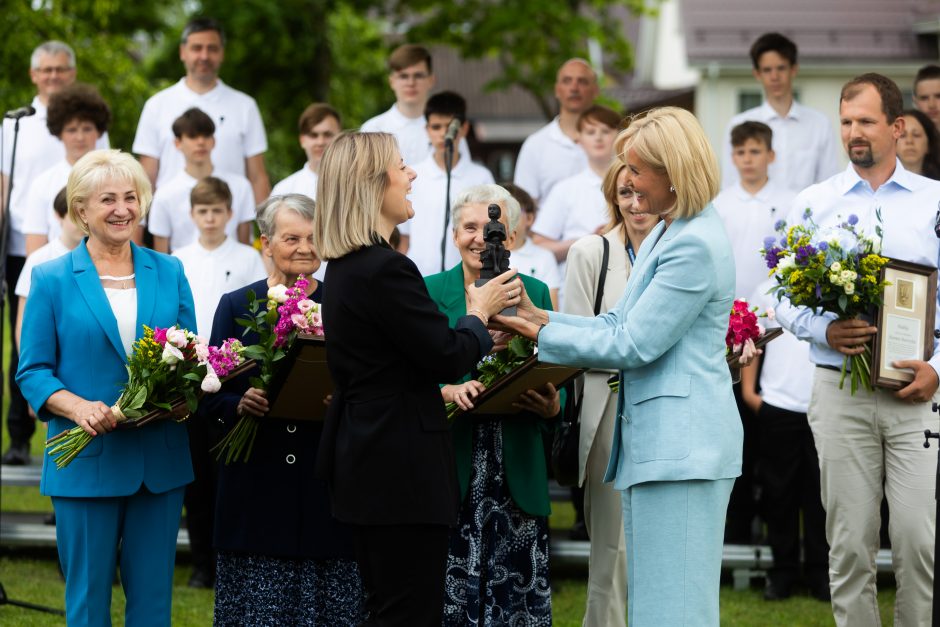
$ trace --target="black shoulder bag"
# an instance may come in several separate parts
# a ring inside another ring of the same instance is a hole
[[[555,480],[562,486],[573,487],[578,485],[579,469],[580,414],[582,405],[584,377],[581,376],[565,385],[567,401],[564,408],[561,421],[554,435],[551,454],[551,466]],[[609,241],[602,235],[603,253],[594,307],[594,316],[600,313],[609,259]]]

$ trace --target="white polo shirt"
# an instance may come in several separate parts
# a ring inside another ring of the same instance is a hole
[[[826,116],[820,112],[794,101],[788,114],[782,117],[765,101],[761,106],[745,111],[733,117],[726,130],[722,159],[722,188],[728,188],[739,181],[739,174],[732,161],[732,148],[730,140],[731,128],[745,121],[758,121],[768,125],[773,131],[772,144],[776,157],[769,167],[769,178],[786,187],[796,190],[801,190],[815,183],[822,181],[838,172],[836,133]]]
[[[65,150],[62,142],[47,130],[47,107],[41,103],[37,95],[30,104],[36,109],[35,115],[21,118],[17,142],[12,195],[10,200],[11,226],[8,254],[12,256],[25,256],[25,240],[23,226],[27,210],[26,203],[33,179],[40,174],[65,158]],[[11,166],[14,131],[14,120],[3,119],[3,161],[0,165],[0,171],[9,177]],[[96,143],[96,149],[109,148],[108,134],[104,133]]]
[[[57,237],[35,251],[27,257],[20,275],[17,281],[14,291],[16,296],[26,298],[29,294],[31,286],[31,276],[33,268],[38,265],[57,258],[71,251],[63,242]]]
[[[781,335],[763,347],[762,366],[760,381],[762,400],[772,406],[790,411],[802,413],[807,412],[812,390],[813,370],[809,357],[810,345],[798,339],[790,332],[786,331]],[[759,307],[759,313],[765,313],[768,308],[776,306],[776,300],[768,292],[774,283],[767,279],[757,286],[748,301],[750,305]],[[759,322],[768,329],[779,327],[779,322],[760,317]]]
[[[800,221],[806,208],[812,209],[814,222],[821,228],[838,225],[854,213],[858,218],[857,229],[875,239],[876,211],[880,209],[883,233],[881,254],[887,257],[933,267],[937,266],[940,243],[933,229],[940,198],[940,182],[916,175],[904,169],[896,158],[895,170],[889,180],[873,191],[870,185],[857,174],[854,165],[850,163],[844,171],[799,193],[794,201],[786,223],[794,224]],[[810,308],[793,306],[786,299],[777,306],[777,317],[782,326],[802,340],[811,342],[810,358],[813,363],[841,367],[843,360],[841,354],[829,347],[826,338],[826,328],[837,317],[831,313],[815,314]],[[933,357],[928,361],[940,374],[940,353],[935,339]],[[940,328],[940,306],[933,328]]]
[[[606,224],[609,220],[606,204],[602,189],[602,179],[589,166],[576,174],[558,182],[543,201],[531,230],[545,237],[560,241],[579,238],[596,232],[597,228]]]
[[[400,234],[411,237],[407,254],[416,264],[422,275],[427,276],[441,272],[441,241],[444,231],[445,196],[446,192],[446,173],[436,163],[432,157],[428,157],[413,167],[418,176],[413,183],[410,198],[416,215],[399,227]],[[460,192],[475,185],[493,183],[494,179],[488,169],[462,156],[452,170],[450,196],[452,204]],[[453,242],[453,225],[448,218],[444,269],[449,269],[461,260],[460,255]]]
[[[561,275],[553,253],[535,244],[531,239],[527,238],[523,246],[518,249],[510,251],[510,267],[515,268],[522,274],[528,275],[538,279],[547,285],[549,289],[559,289],[561,285]]]
[[[582,148],[563,132],[557,118],[531,135],[523,142],[515,166],[514,183],[521,187],[537,200],[544,201],[555,184],[579,172],[588,166],[588,160]]]
[[[270,196],[290,194],[302,194],[314,199],[316,198],[316,192],[318,177],[305,163],[303,168],[292,174],[280,181],[272,188]]]
[[[170,251],[176,251],[198,239],[198,231],[192,220],[190,195],[193,188],[198,181],[184,170],[178,173],[155,192],[150,211],[147,216],[147,229],[155,236],[170,238]],[[255,206],[253,193],[250,182],[243,176],[215,169],[211,175],[226,182],[232,194],[232,217],[226,225],[225,231],[228,236],[237,240],[237,228],[241,223],[250,222],[255,219]]]
[[[213,164],[221,170],[246,176],[245,159],[265,152],[267,148],[265,131],[258,107],[253,98],[218,81],[215,87],[205,94],[198,94],[185,85],[185,77],[174,85],[157,93],[147,100],[142,111],[132,149],[134,153],[159,159],[160,163],[156,184],[157,189],[185,168],[184,156],[175,148],[172,128],[173,122],[189,108],[197,107],[210,116],[215,124],[214,136],[216,144],[211,156]]]
[[[213,250],[206,250],[197,240],[173,252],[173,256],[180,258],[193,295],[198,334],[206,338],[211,336],[212,324],[219,301],[224,294],[236,290],[267,276],[261,257],[258,251],[251,247],[240,243],[228,236],[222,245]]]
[[[426,118],[422,115],[416,118],[408,118],[399,111],[397,104],[393,104],[389,110],[368,120],[361,125],[360,132],[384,132],[392,134],[396,137],[402,157],[406,165],[413,167],[434,153],[426,129]],[[459,142],[458,149],[462,159],[470,160],[470,154],[469,147],[465,138]]]
[[[26,210],[22,230],[25,235],[43,235],[48,237],[49,241],[57,238],[61,232],[61,226],[53,208],[53,202],[58,193],[66,186],[72,167],[64,158],[54,166],[38,175],[31,184],[26,200]]]
[[[769,271],[759,251],[763,246],[764,238],[775,235],[774,228],[775,222],[787,216],[796,192],[780,186],[770,179],[757,194],[751,195],[738,183],[722,191],[712,202],[722,219],[734,253],[736,277],[736,298],[747,298],[759,284],[766,280]]]

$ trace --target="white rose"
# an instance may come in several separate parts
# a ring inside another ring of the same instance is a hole
[[[852,295],[854,292],[854,283],[849,283],[844,286],[844,290],[846,295]]]
[[[789,269],[794,268],[796,264],[795,259],[792,255],[788,255],[779,259],[776,269],[777,272],[783,272]]]
[[[268,300],[272,300],[278,303],[283,303],[287,300],[288,290],[286,286],[282,284],[279,284],[269,288],[267,295]]]
[[[183,360],[183,355],[181,351],[171,343],[168,341],[165,346],[161,357],[163,362],[168,364],[173,365],[182,360]]]
[[[835,262],[830,266],[830,270],[833,272],[840,272],[842,267],[841,266],[840,262]]]
[[[221,387],[220,379],[217,377],[215,373],[210,370],[201,382],[201,390],[208,393],[214,393],[219,391]]]

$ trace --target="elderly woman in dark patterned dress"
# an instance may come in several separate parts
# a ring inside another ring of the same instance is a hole
[[[325,627],[357,625],[362,618],[362,588],[348,529],[331,517],[326,485],[313,477],[322,422],[283,420],[267,416],[268,404],[265,391],[249,386],[248,373],[226,382],[219,393],[206,396],[200,410],[208,419],[220,420],[226,430],[232,427],[240,416],[250,414],[261,418],[249,461],[220,464],[216,509],[215,542],[218,553],[215,610],[215,625],[321,625]],[[264,255],[270,259],[273,270],[269,278],[224,295],[215,314],[211,341],[217,346],[228,337],[242,337],[242,328],[234,321],[248,314],[247,291],[252,290],[263,299],[269,288],[280,283],[290,287],[301,273],[308,278],[307,295],[320,303],[325,286],[310,277],[321,263],[312,245],[313,200],[301,194],[271,197],[257,209]],[[241,338],[246,345],[259,342],[255,333]],[[324,399],[309,398],[311,408],[320,405]]]
[[[550,509],[542,435],[554,430],[560,409],[559,393],[553,388],[527,391],[517,402],[524,411],[510,416],[477,416],[465,413],[455,419],[452,430],[462,500],[457,527],[451,531],[446,579],[444,625],[457,627],[465,625],[501,625],[550,626],[552,621],[548,555],[548,516]],[[502,187],[491,184],[471,187],[458,194],[453,208],[454,241],[463,261],[449,270],[425,278],[430,296],[453,325],[466,312],[465,287],[479,278],[482,267],[480,253],[485,247],[483,236],[490,202],[502,208],[501,220],[509,236],[504,244],[510,248],[521,213],[519,203]],[[469,377],[463,383],[442,386],[444,400],[469,408],[483,386]],[[519,275],[530,298],[548,309],[552,308],[548,287],[534,277]]]

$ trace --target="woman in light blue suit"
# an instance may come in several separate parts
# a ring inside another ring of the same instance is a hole
[[[17,382],[40,419],[49,422],[49,437],[78,424],[94,439],[69,466],[59,470],[48,456],[44,460],[40,492],[51,497],[57,518],[57,545],[66,583],[66,609],[68,625],[110,625],[111,588],[120,543],[121,578],[127,600],[125,618],[126,625],[169,625],[175,552],[184,487],[193,478],[185,425],[165,420],[139,429],[112,431],[118,422],[110,408],[127,378],[126,356],[145,325],[167,327],[177,324],[195,331],[192,295],[179,260],[135,246],[131,241],[152,198],[150,183],[140,165],[130,155],[114,150],[92,151],[75,164],[67,184],[68,215],[89,237],[70,253],[35,268],[24,315]]]
[[[662,107],[635,121],[617,138],[616,151],[630,173],[629,182],[635,193],[635,210],[664,217],[642,244],[621,301],[606,314],[592,318],[541,311],[524,298],[517,317],[499,319],[508,327],[538,341],[540,361],[585,367],[619,369],[621,381],[613,448],[605,479],[622,492],[627,559],[629,625],[719,625],[718,597],[724,523],[731,487],[741,468],[742,433],[725,358],[725,338],[734,290],[734,264],[731,249],[721,221],[710,202],[719,190],[716,158],[698,122],[686,110]]]

